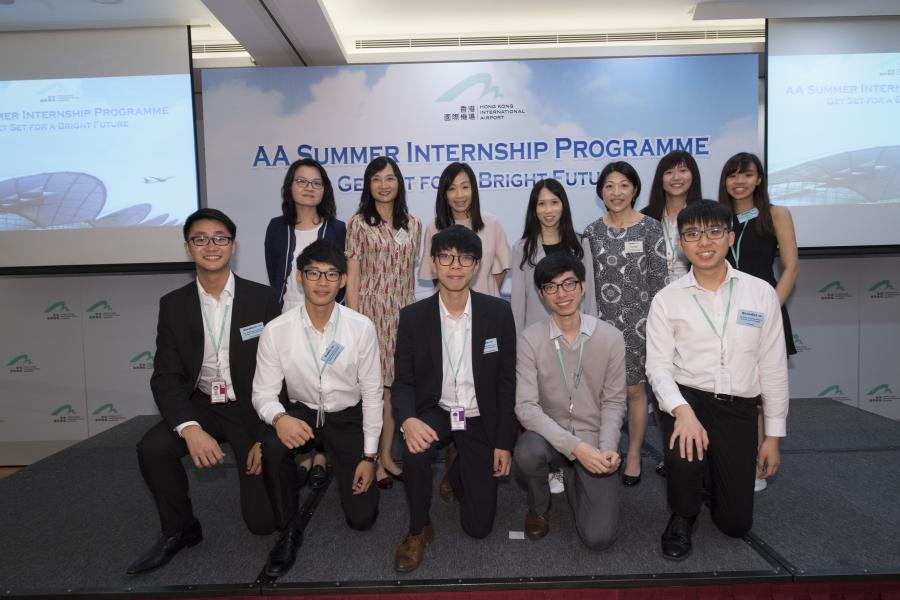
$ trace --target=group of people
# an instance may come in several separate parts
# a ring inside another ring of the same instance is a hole
[[[402,481],[408,507],[409,529],[395,550],[394,570],[406,573],[418,568],[435,533],[430,519],[434,463],[446,447],[446,466],[438,489],[442,500],[458,503],[462,530],[473,538],[487,537],[494,525],[499,481],[513,472],[527,491],[524,532],[533,541],[548,534],[551,493],[565,490],[580,538],[592,550],[608,549],[616,539],[621,487],[641,483],[641,447],[648,423],[648,395],[652,399],[666,457],[656,470],[666,476],[670,517],[660,540],[663,557],[679,561],[691,554],[691,531],[705,501],[717,526],[729,536],[743,536],[751,527],[754,489],[777,471],[788,406],[787,363],[791,337],[784,305],[797,276],[797,253],[789,211],[770,205],[760,159],[742,152],[723,167],[719,202],[701,199],[699,168],[690,153],[675,151],[660,160],[645,210],[635,211],[641,180],[628,162],[612,162],[602,170],[595,189],[607,212],[578,234],[564,186],[552,178],[537,182],[530,193],[522,238],[510,249],[498,218],[481,211],[475,174],[467,163],[450,164],[439,178],[434,219],[425,226],[408,211],[403,176],[392,158],[378,157],[366,167],[358,211],[347,224],[337,219],[334,192],[325,168],[310,158],[291,164],[282,185],[282,215],[271,220],[264,241],[269,287],[239,278],[229,268],[237,246],[235,223],[220,211],[203,207],[185,220],[185,250],[196,265],[197,280],[161,298],[151,389],[163,419],[138,442],[139,465],[158,509],[162,531],[155,544],[127,569],[131,575],[162,567],[180,550],[203,540],[181,459],[188,454],[198,469],[223,463],[222,442],[229,443],[239,466],[241,511],[251,533],[281,532],[266,564],[266,574],[276,578],[292,568],[303,536],[298,523],[299,488],[334,482],[348,527],[369,530],[378,518],[379,491]],[[415,279],[433,280],[436,293],[416,303]],[[511,302],[498,297],[508,271],[512,273]],[[391,450],[397,428],[403,441],[400,465]],[[628,452],[619,454],[620,433],[627,416]],[[776,282],[772,265],[778,250],[783,272]]]

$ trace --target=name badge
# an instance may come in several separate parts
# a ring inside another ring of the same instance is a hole
[[[210,383],[210,402],[213,404],[223,404],[228,402],[227,393],[227,386],[225,380],[215,380]]]
[[[643,253],[643,240],[634,240],[632,241],[626,241],[625,244],[624,250],[626,254],[633,253]]]
[[[759,211],[756,207],[740,213],[736,215],[739,223],[743,224],[759,215]]]
[[[406,229],[399,229],[394,236],[394,241],[399,245],[404,245],[409,241],[410,237]]]
[[[485,341],[484,349],[483,354],[498,352],[499,346],[498,348],[498,343],[496,338],[490,338]]]
[[[344,348],[341,344],[333,340],[326,349],[324,354],[322,355],[321,360],[326,364],[333,364],[337,359],[343,350]]]
[[[239,329],[242,341],[246,341],[257,338],[260,336],[264,328],[264,322],[261,322],[243,327]]]
[[[758,328],[761,328],[764,322],[764,314],[763,312],[740,309],[737,315],[737,324],[747,326]]]
[[[450,415],[450,423],[452,431],[462,431],[466,430],[465,409],[461,407],[451,408]]]

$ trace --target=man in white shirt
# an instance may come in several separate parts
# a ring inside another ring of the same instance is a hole
[[[668,442],[665,452],[668,499],[672,514],[661,539],[664,558],[681,561],[691,553],[691,534],[703,502],[705,480],[712,520],[727,536],[742,537],[751,529],[755,475],[766,479],[777,472],[780,462],[779,439],[785,435],[788,406],[788,375],[780,306],[773,288],[767,282],[731,268],[725,258],[734,239],[731,211],[726,205],[704,199],[690,204],[678,214],[679,244],[692,265],[689,273],[657,293],[648,315],[646,371],[661,408],[663,431]],[[765,439],[757,449],[757,404],[762,403]]]
[[[383,406],[380,358],[375,326],[367,317],[336,303],[337,292],[346,285],[347,264],[343,252],[326,240],[318,240],[305,248],[298,257],[296,276],[305,296],[303,304],[284,313],[267,325],[260,339],[252,401],[260,418],[271,426],[263,439],[263,474],[275,514],[276,526],[284,532],[270,554],[265,573],[271,577],[281,576],[292,567],[302,538],[293,520],[297,516],[299,484],[294,455],[315,438],[320,439],[336,470],[335,480],[347,523],[354,530],[367,530],[373,526],[378,513],[378,489],[373,484]],[[284,382],[287,392],[288,408],[278,399]]]
[[[260,441],[265,430],[250,402],[257,343],[264,324],[280,313],[271,288],[235,276],[230,269],[230,260],[235,251],[236,224],[219,210],[203,208],[188,216],[183,227],[186,252],[196,265],[196,281],[161,297],[151,389],[163,421],[149,430],[138,444],[139,466],[158,509],[162,532],[154,546],[126,569],[130,575],[150,571],[165,565],[179,550],[202,541],[202,530],[195,516],[188,490],[188,478],[180,459],[188,453],[197,469],[213,468],[225,462],[220,442],[228,442],[238,463],[242,517],[252,533],[266,535],[274,530],[272,511],[261,477]]]
[[[617,530],[621,486],[615,475],[621,465],[618,450],[620,431],[626,412],[625,351],[623,333],[595,316],[581,313],[580,308],[585,291],[585,267],[581,261],[568,253],[554,253],[543,258],[534,268],[534,284],[550,313],[545,319],[526,328],[517,339],[516,415],[526,431],[519,437],[514,454],[514,462],[528,492],[528,511],[525,518],[525,535],[530,539],[541,539],[549,530],[550,491],[547,474],[563,467],[567,484],[565,490],[574,513],[576,529],[584,544],[594,550],[603,550],[613,545]]]

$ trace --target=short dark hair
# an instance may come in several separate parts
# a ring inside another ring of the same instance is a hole
[[[293,199],[292,188],[296,171],[301,167],[309,167],[318,170],[323,183],[323,194],[322,199],[316,209],[318,215],[324,222],[333,221],[336,217],[336,203],[332,184],[324,167],[317,161],[311,158],[303,158],[292,163],[286,172],[281,189],[283,218],[286,224],[295,226],[297,218],[297,210]]]
[[[331,242],[325,239],[318,239],[303,249],[297,259],[297,270],[301,271],[312,262],[318,262],[330,265],[334,267],[342,274],[347,274],[347,262],[344,253],[336,246]]]
[[[482,247],[481,240],[475,232],[465,226],[459,225],[452,225],[439,231],[432,236],[431,253],[431,257],[436,257],[438,254],[447,250],[454,249],[459,253],[472,254],[477,260],[481,260],[482,256]]]
[[[710,225],[721,225],[730,229],[732,225],[732,212],[728,205],[717,202],[707,199],[702,199],[689,204],[678,213],[677,220],[677,225],[680,233],[686,225],[697,225],[701,224]]]
[[[601,172],[596,185],[596,194],[602,200],[602,189],[606,178],[614,172],[619,173],[626,177],[633,186],[635,190],[634,196],[631,202],[633,208],[641,192],[641,182],[638,173],[630,163],[623,161],[616,161],[607,164]]]
[[[192,226],[196,221],[205,219],[217,221],[223,224],[233,239],[236,238],[236,225],[227,215],[218,209],[208,208],[200,208],[186,218],[183,228],[183,236],[186,243]]]
[[[535,267],[533,276],[535,285],[539,291],[545,283],[549,283],[555,278],[571,270],[579,282],[585,282],[586,270],[582,261],[577,258],[573,255],[565,252],[554,252],[540,260]]]

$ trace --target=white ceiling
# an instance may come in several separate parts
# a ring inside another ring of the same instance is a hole
[[[253,63],[265,66],[330,64],[582,56],[741,52],[762,52],[765,17],[850,16],[900,14],[900,3],[896,0],[621,0],[335,0],[0,0],[0,31],[191,25],[196,66],[218,66]],[[197,53],[199,44],[242,45],[248,54]],[[571,36],[575,34],[593,36],[587,41],[561,43],[553,37],[533,41],[520,38],[510,41],[506,36]],[[655,39],[686,35],[692,38],[701,34],[705,39]],[[635,41],[635,32],[650,39]],[[613,34],[613,39],[599,38],[598,34]],[[436,45],[422,48],[424,39]],[[356,47],[365,43],[375,48]]]

